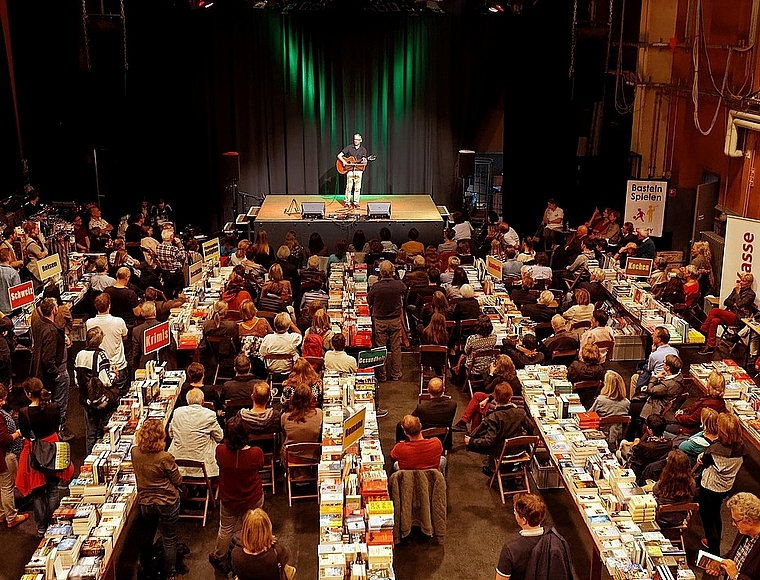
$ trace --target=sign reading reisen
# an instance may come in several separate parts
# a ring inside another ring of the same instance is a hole
[[[169,322],[167,321],[152,327],[144,331],[144,354],[146,355],[157,351],[164,347],[168,346],[170,342]]]
[[[24,306],[33,302],[35,297],[32,281],[27,281],[9,288],[8,290],[11,310]]]
[[[60,259],[57,253],[37,261],[37,265],[39,272],[40,278],[42,281],[62,273],[62,269]]]
[[[622,222],[631,222],[636,230],[641,228],[649,230],[651,236],[660,237],[662,233],[667,192],[667,181],[628,180],[627,184],[625,214]]]

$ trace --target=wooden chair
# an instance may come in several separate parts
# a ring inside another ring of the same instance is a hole
[[[260,472],[262,476],[262,487],[271,487],[273,496],[276,492],[276,465],[280,450],[280,433],[272,433],[270,434],[250,435],[248,438],[248,444],[261,448],[264,454],[264,464],[263,468]]]
[[[223,409],[225,421],[238,414],[241,409],[248,409],[252,408],[253,403],[251,398],[246,399],[239,399],[227,401],[224,404]]]
[[[506,496],[530,492],[529,471],[535,449],[539,441],[539,436],[518,436],[506,439],[498,457],[494,459],[494,472],[489,481],[489,488],[493,486],[494,481],[498,480],[501,501],[504,505]],[[521,481],[524,487],[512,490],[505,490],[505,483],[512,480]]]
[[[228,336],[223,336],[205,335],[204,340],[212,359],[212,363],[216,365],[212,384],[216,385],[218,380],[231,380],[234,376],[219,376],[220,368],[226,367],[233,368],[232,361],[237,350],[234,340]],[[223,345],[226,345],[230,354],[222,354]]]
[[[301,358],[303,358],[309,362],[316,373],[321,375],[324,369],[324,357],[305,356]]]
[[[287,479],[288,501],[291,508],[293,499],[303,499],[318,498],[318,475],[317,470],[321,453],[321,442],[305,442],[303,443],[292,443],[285,445],[284,450],[285,474]],[[303,484],[310,484],[314,482],[314,486],[310,486],[304,493],[294,494],[294,487],[297,491]],[[293,477],[297,468],[299,476],[295,482]]]
[[[446,386],[446,372],[448,349],[446,346],[432,345],[421,345],[419,348],[419,361],[420,377],[419,394],[426,393],[428,381],[432,378],[439,377],[443,380],[444,390]]]
[[[463,351],[465,343],[468,337],[474,333],[474,329],[478,322],[478,319],[465,319],[458,321],[454,330],[454,334],[456,337],[456,347],[459,352]]]
[[[667,513],[684,513],[684,518],[681,524],[673,527],[661,527],[661,532],[674,544],[680,544],[681,549],[685,549],[684,536],[688,527],[691,518],[694,512],[698,511],[699,507],[698,503],[688,502],[690,503],[671,504],[658,506],[656,513],[656,519],[659,519],[660,516]]]
[[[553,328],[550,322],[541,322],[535,324],[534,330],[536,338],[539,343],[549,337],[553,332]]]
[[[577,359],[578,355],[578,349],[571,349],[567,350],[556,350],[552,352],[551,359],[550,361],[552,365],[563,365],[569,366],[573,361]]]
[[[594,342],[600,351],[600,352],[606,349],[605,362],[609,362],[611,360],[614,348],[614,340],[610,340],[608,341],[598,341]]]
[[[609,426],[617,424],[621,426],[619,433],[619,436],[615,437],[613,441],[608,438],[608,443],[610,450],[614,451],[618,448],[620,441],[628,429],[632,418],[628,415],[609,415],[611,416],[601,417],[599,422],[600,428],[604,426]]]
[[[571,326],[571,330],[576,330],[584,328],[590,328],[591,326],[591,321],[575,321]]]
[[[573,386],[573,393],[575,393],[579,396],[581,403],[587,410],[591,407],[594,401],[601,391],[604,381],[598,380],[596,381],[578,381]]]
[[[490,357],[492,363],[498,355],[502,354],[500,350],[496,348],[491,349],[481,349],[474,352],[471,358],[471,362],[469,366],[464,387],[468,390],[471,398],[476,389],[473,387],[473,383],[471,373],[473,367],[476,359],[484,357]],[[483,382],[485,382],[485,378],[484,376]]]
[[[430,427],[421,431],[423,438],[428,439],[436,437],[441,441],[443,448],[443,455],[448,456],[447,446],[451,447],[449,439],[451,435],[451,427]]]
[[[687,388],[685,391],[673,398],[670,402],[665,405],[661,414],[665,417],[665,414],[673,414],[680,409],[688,398],[690,394]]]
[[[197,469],[202,470],[202,476],[193,477],[189,476],[183,476],[182,482],[185,486],[195,488],[203,488],[203,495],[196,497],[190,497],[184,498],[180,501],[187,503],[191,503],[202,504],[202,514],[188,513],[184,513],[180,510],[179,519],[201,519],[204,527],[207,519],[209,504],[211,504],[215,509],[216,503],[214,495],[215,493],[211,480],[207,474],[204,462],[195,460],[181,459],[178,458],[175,460],[178,467]]]
[[[288,377],[289,373],[282,373],[269,370],[269,367],[272,361],[281,360],[287,360],[294,362],[295,358],[295,354],[279,353],[269,353],[264,356],[264,362],[267,369],[267,383],[269,384],[274,398],[281,393],[282,384]]]
[[[565,279],[564,281],[566,285],[569,292],[572,292],[580,281],[583,276],[588,271],[584,268],[579,268],[575,276],[571,279]]]

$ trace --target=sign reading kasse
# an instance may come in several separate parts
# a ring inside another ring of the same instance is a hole
[[[152,327],[144,331],[144,354],[146,355],[157,351],[164,347],[168,346],[170,342],[169,322],[167,321]]]
[[[10,302],[10,307],[12,310],[24,306],[33,302],[35,297],[32,281],[27,281],[9,288],[8,290]]]

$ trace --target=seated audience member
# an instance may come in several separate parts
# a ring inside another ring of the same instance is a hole
[[[533,278],[527,275],[522,275],[522,285],[519,287],[513,288],[510,294],[510,298],[519,309],[526,304],[535,304],[538,300],[538,292],[533,292],[534,282]]]
[[[234,268],[232,273],[228,279],[221,297],[223,301],[227,303],[229,309],[236,311],[240,311],[240,305],[246,300],[252,300],[252,290],[249,286],[249,282],[246,278],[246,269],[244,265],[239,265]]]
[[[520,435],[533,432],[533,426],[527,417],[524,410],[517,407],[511,400],[513,394],[510,385],[505,382],[496,386],[493,393],[496,406],[483,419],[479,426],[463,439],[468,450],[486,454],[482,472],[490,477],[493,475],[494,458],[498,457],[501,451],[505,440]]]
[[[538,342],[534,334],[529,333],[523,335],[521,340],[514,342],[508,338],[504,343],[504,351],[512,360],[517,369],[522,369],[527,365],[542,364],[545,358],[544,354],[538,351]]]
[[[567,272],[563,274],[563,276],[573,278],[583,272],[588,270],[588,264],[590,260],[594,260],[595,258],[593,242],[590,237],[585,237],[580,240],[580,245],[581,251],[575,258],[566,268]]]
[[[319,268],[319,255],[311,255],[308,260],[306,268],[300,271],[300,284],[301,292],[305,292],[313,290],[324,290],[326,287],[326,283],[327,277],[326,272]]]
[[[510,224],[504,221],[498,223],[498,230],[503,240],[505,246],[512,247],[516,249],[519,247],[520,243],[519,235],[514,228],[510,226]]]
[[[719,413],[713,409],[706,407],[701,410],[700,418],[702,426],[702,431],[698,432],[687,439],[682,441],[678,444],[678,448],[684,452],[688,457],[692,468],[696,465],[698,456],[718,438],[717,429],[717,422]],[[678,437],[674,442],[678,441]]]
[[[281,267],[284,279],[290,283],[293,297],[300,296],[301,292],[300,287],[300,277],[298,267],[300,263],[300,258],[292,258],[291,249],[286,245],[281,245],[277,251],[277,258],[276,263]]]
[[[709,575],[718,576],[724,573],[729,580],[747,580],[760,577],[760,548],[757,544],[757,539],[760,534],[760,499],[754,494],[747,492],[739,492],[728,499],[726,504],[730,511],[731,519],[738,531],[731,547],[715,570],[710,569],[706,570]]]
[[[268,279],[261,288],[261,292],[260,303],[264,302],[264,298],[269,295],[274,295],[279,297],[285,305],[292,303],[293,299],[293,290],[289,281],[284,278],[283,270],[280,264],[275,263],[270,266],[268,273]],[[263,308],[261,309],[273,311],[269,308]]]
[[[213,310],[213,315],[203,323],[203,330],[204,336],[213,336],[226,337],[232,339],[235,344],[238,337],[238,328],[235,322],[227,319],[228,311],[228,304],[223,300],[219,300],[214,303]],[[231,346],[227,343],[222,342],[219,347],[221,356],[229,356],[234,354]]]
[[[430,395],[430,399],[419,402],[416,408],[412,411],[411,415],[420,419],[423,430],[436,427],[447,427],[451,429],[456,413],[457,403],[450,398],[444,395],[444,387],[442,379],[435,377],[428,382],[428,392]],[[450,450],[452,445],[451,432],[444,443],[444,449]],[[403,440],[403,435],[398,424],[396,433],[397,441]]]
[[[700,296],[700,290],[699,275],[696,267],[692,265],[688,265],[680,270],[684,279],[683,288],[685,305],[688,308],[696,304]]]
[[[540,496],[528,493],[514,496],[514,517],[521,530],[516,539],[506,542],[502,548],[497,565],[495,580],[521,580],[527,578],[558,579],[572,579],[573,575],[570,568],[570,548],[566,540],[553,528],[547,530],[542,526],[546,511],[546,505]],[[534,554],[551,554],[551,558],[547,557],[541,559],[534,573],[529,568],[530,564],[535,558]]]
[[[451,218],[454,223],[452,227],[455,233],[454,237],[454,241],[465,240],[470,240],[472,237],[472,226],[464,213],[456,210],[451,216]]]
[[[587,290],[589,293],[589,303],[594,304],[606,300],[606,292],[603,283],[606,278],[606,272],[601,268],[594,268],[591,273],[591,277],[589,281],[578,282],[577,288],[581,288]]]
[[[467,337],[464,348],[464,352],[460,357],[459,361],[456,366],[454,372],[458,378],[463,379],[464,376],[463,371],[472,365],[470,378],[474,381],[480,380],[487,375],[488,370],[492,361],[492,357],[480,356],[476,356],[477,352],[484,349],[492,349],[495,347],[497,338],[493,331],[493,325],[488,315],[480,314],[477,319],[473,334]]]
[[[411,270],[404,275],[403,282],[410,288],[422,286],[427,286],[429,281],[425,258],[423,255],[418,254],[414,256]]]
[[[250,373],[251,369],[251,361],[245,354],[238,354],[234,360],[235,377],[225,382],[221,389],[220,396],[222,405],[231,404],[239,406],[249,405],[251,400],[254,385],[256,381],[255,377]]]
[[[436,292],[441,292],[445,295],[445,289],[441,286],[440,271],[437,266],[427,268],[427,282],[410,289],[409,304],[409,311],[420,312]],[[414,304],[411,303],[414,299]]]
[[[755,312],[755,301],[756,295],[752,287],[754,276],[750,273],[744,273],[729,296],[724,301],[725,308],[712,308],[705,321],[700,328],[701,332],[707,335],[706,346],[698,352],[703,355],[713,354],[716,341],[717,328],[722,325],[736,326],[740,324],[742,318],[748,318],[753,316]]]
[[[658,297],[661,302],[669,304],[679,304],[684,303],[685,299],[684,288],[684,281],[679,270],[675,270],[668,273],[667,281],[658,293]]]
[[[399,249],[395,254],[395,260],[392,254],[388,257],[392,258],[389,261],[393,262],[395,273],[398,278],[404,277],[406,272],[409,268],[409,258],[405,250]]]
[[[501,238],[496,235],[489,235],[483,243],[483,245],[478,252],[478,257],[485,259],[487,256],[491,256],[501,261],[504,259],[504,254],[505,244],[502,238]]]
[[[419,255],[423,254],[425,250],[424,244],[422,244],[419,240],[420,233],[418,229],[413,227],[408,231],[408,241],[401,245],[401,249],[405,250],[409,256]]]
[[[533,247],[533,239],[529,237],[525,237],[522,241],[520,251],[516,257],[518,261],[524,264],[529,263],[533,263],[535,260],[536,253]]]
[[[455,271],[460,267],[460,261],[458,257],[454,255],[447,257],[446,266],[443,272],[441,272],[440,279],[440,283],[444,285],[452,284]]]
[[[636,252],[636,257],[652,259],[653,261],[656,256],[656,248],[653,240],[651,239],[649,229],[645,228],[639,228],[637,231],[638,246]]]
[[[546,285],[550,284],[553,276],[553,271],[549,264],[549,260],[546,252],[541,251],[536,253],[535,258],[535,263],[529,266],[524,266],[529,269],[530,274],[536,283],[543,281]]]
[[[630,443],[624,439],[621,443],[618,452],[618,459],[624,462],[636,475],[638,485],[644,484],[642,477],[645,468],[650,464],[664,458],[672,448],[671,441],[663,435],[667,424],[666,420],[660,414],[651,414],[646,418],[642,437],[635,439]]]
[[[651,379],[649,384],[641,390],[646,396],[645,402],[639,415],[643,421],[651,414],[663,414],[670,403],[684,391],[683,376],[681,372],[682,362],[677,355],[669,355],[665,357],[663,371]]]
[[[693,244],[691,253],[692,257],[690,264],[697,268],[700,286],[700,290],[702,294],[707,294],[711,292],[714,286],[715,282],[711,258],[711,252],[709,243],[705,240],[698,241]]]
[[[468,284],[469,282],[466,272],[461,266],[458,266],[454,271],[450,284],[446,288],[446,295],[448,300],[451,301],[461,298],[461,287]]]
[[[204,401],[212,402],[218,414],[222,412],[222,407],[221,400],[214,386],[215,385],[205,385],[205,369],[202,364],[194,362],[189,365],[186,369],[186,379],[176,400],[175,408],[189,404],[186,399],[186,395],[191,389],[196,388],[200,389],[204,395]]]
[[[275,260],[274,248],[269,244],[268,237],[268,233],[263,229],[259,229],[256,236],[256,239],[246,252],[246,258],[253,261],[268,270]]]
[[[440,256],[438,250],[432,245],[428,245],[425,250],[424,256],[425,260],[426,270],[434,268],[440,272]]]
[[[624,381],[620,374],[612,370],[604,372],[604,380],[601,392],[592,405],[589,410],[597,413],[600,418],[618,415],[628,415],[630,407],[630,402],[626,396],[627,389]],[[603,426],[599,428],[607,435],[607,439],[611,450],[616,450],[618,443],[622,438],[622,425],[618,424]]]
[[[216,477],[219,473],[215,452],[217,445],[223,438],[223,433],[214,411],[203,406],[204,398],[203,392],[198,388],[193,388],[186,394],[187,405],[175,409],[169,426],[168,433],[172,440],[168,450],[176,459],[183,459],[203,461],[206,469],[206,474],[210,477]],[[197,469],[180,467],[180,471],[183,476],[202,477],[202,472]]]
[[[524,304],[521,308],[521,314],[536,322],[547,322],[551,321],[557,310],[549,305],[554,301],[554,296],[552,292],[548,290],[543,290],[539,296],[537,304]]]
[[[271,388],[269,384],[263,381],[255,381],[253,388],[252,399],[253,407],[250,409],[241,409],[239,414],[245,425],[248,435],[261,435],[281,432],[281,416],[280,411],[271,408],[272,397]]]
[[[228,419],[224,440],[216,449],[216,460],[219,467],[218,492],[220,503],[220,523],[214,550],[209,555],[209,562],[223,574],[228,571],[227,560],[230,546],[235,530],[242,527],[242,519],[249,510],[262,507],[264,503],[264,496],[260,471],[264,466],[264,455],[261,448],[248,445],[246,429],[243,420],[238,416]]]
[[[344,373],[355,373],[357,370],[357,360],[349,354],[345,352],[346,340],[345,336],[341,333],[337,333],[333,335],[331,342],[332,346],[332,350],[327,351],[324,356],[324,365],[325,371],[330,371]]]
[[[684,452],[678,449],[673,449],[668,453],[666,461],[652,492],[659,506],[693,502],[697,491],[695,481],[688,457]],[[669,512],[658,517],[656,521],[661,528],[666,528],[679,526],[686,516],[685,512]]]
[[[642,388],[649,383],[652,376],[660,373],[663,369],[666,356],[670,354],[679,355],[678,350],[669,345],[670,337],[669,331],[664,326],[657,326],[652,333],[652,351],[644,365],[640,367],[638,372],[633,374],[631,378],[631,392],[640,393]]]
[[[381,243],[383,247],[383,252],[392,252],[394,253],[398,251],[398,247],[391,240],[391,232],[389,228],[385,227],[382,227],[379,233]]]
[[[504,261],[502,265],[502,272],[503,278],[515,278],[521,275],[521,271],[523,266],[522,262],[518,261],[516,258],[517,253],[514,247],[508,246],[504,251]]]
[[[666,257],[660,256],[656,258],[654,263],[655,269],[647,280],[652,289],[652,293],[659,297],[659,292],[656,292],[658,287],[667,283],[668,279],[668,269],[669,263]]]
[[[611,330],[607,325],[610,316],[604,310],[596,309],[593,313],[591,328],[585,331],[581,334],[580,343],[581,347],[588,344],[594,344],[607,341],[614,342],[614,336]],[[599,348],[600,356],[600,363],[606,362],[608,354],[609,348],[606,346]]]
[[[420,419],[412,415],[405,415],[400,424],[407,439],[397,442],[391,451],[391,458],[395,460],[394,471],[408,469],[438,469],[446,476],[446,458],[443,454],[443,447],[441,441],[436,437],[424,439],[421,432],[422,428]]]
[[[369,252],[369,244],[366,237],[365,233],[363,229],[356,229],[353,235],[352,241],[348,247],[348,251],[353,252],[361,252],[365,253]]]
[[[368,242],[369,246],[369,251],[365,254],[364,263],[368,265],[368,273],[371,275],[373,271],[377,271],[378,263],[383,260],[383,246],[379,239],[372,239]]]
[[[323,417],[322,410],[316,406],[316,401],[312,390],[309,386],[301,384],[296,387],[290,400],[289,409],[281,415],[281,426],[284,434],[283,449],[290,443],[309,442],[320,442]],[[308,459],[318,459],[318,455]]]
[[[594,305],[590,303],[590,296],[588,291],[582,288],[577,288],[573,294],[575,303],[563,312],[563,316],[566,320],[568,330],[571,330],[576,323],[586,322],[590,323],[593,317]]]
[[[326,350],[330,348],[331,340],[335,333],[332,329],[331,322],[326,310],[327,309],[321,308],[314,313],[311,324],[304,334],[304,338],[302,346],[302,356],[315,357],[323,357]]]
[[[325,257],[329,256],[329,251],[327,247],[322,240],[321,235],[317,232],[313,232],[310,236],[308,246],[308,250],[307,254],[312,257],[312,255]]]
[[[446,228],[443,232],[443,243],[439,244],[437,248],[438,252],[442,254],[442,253],[447,252],[456,251],[457,245],[455,240],[454,242],[455,231],[451,228]]]
[[[300,385],[308,386],[312,391],[317,405],[321,406],[323,391],[322,381],[320,377],[306,359],[299,358],[294,364],[292,369],[288,377],[283,383],[283,390],[280,401],[284,410],[288,408],[296,387]]]
[[[542,349],[547,359],[551,360],[553,354],[556,351],[577,350],[579,346],[578,338],[575,334],[571,333],[566,330],[566,321],[562,315],[557,314],[552,317],[551,322],[554,333],[543,342]]]
[[[240,306],[240,313],[241,321],[238,325],[238,337],[253,336],[261,338],[273,332],[271,326],[266,318],[258,317],[258,312],[252,300],[245,300]]]
[[[444,315],[438,312],[434,312],[429,323],[421,332],[420,338],[422,345],[428,345],[447,346],[449,342],[449,335],[446,323],[446,319]]]
[[[701,419],[702,409],[707,408],[713,409],[718,413],[723,413],[727,411],[723,396],[725,391],[725,380],[723,374],[714,369],[707,378],[705,390],[707,392],[701,396],[694,403],[683,409],[675,410],[675,421],[678,428],[678,432],[689,436],[695,434],[702,428]]]
[[[452,311],[452,319],[458,321],[478,318],[480,315],[480,309],[478,301],[474,296],[474,288],[469,284],[463,284],[460,289],[461,297],[454,301]]]
[[[420,320],[423,327],[428,325],[434,313],[440,313],[448,320],[453,320],[449,303],[445,295],[445,292],[437,291],[433,293],[431,301],[423,306],[420,313]]]
[[[277,315],[274,321],[275,333],[266,335],[262,340],[259,351],[260,355],[264,357],[268,354],[289,354],[294,358],[287,360],[272,360],[267,363],[267,367],[269,371],[283,374],[289,373],[293,367],[294,361],[299,357],[298,348],[301,344],[302,340],[302,335],[292,319],[292,315],[282,312]]]
[[[600,363],[601,356],[598,347],[592,343],[581,347],[579,354],[579,358],[570,364],[567,371],[567,380],[572,383],[576,383],[582,381],[593,381],[602,380],[605,375],[605,369]]]
[[[625,222],[621,228],[620,237],[618,244],[620,247],[624,247],[630,243],[637,244],[638,238],[632,222]]]
[[[493,399],[493,393],[497,385],[506,382],[512,387],[513,395],[511,402],[519,408],[524,408],[524,401],[522,397],[522,386],[513,363],[510,357],[502,354],[497,356],[495,360],[491,365],[489,380],[484,381],[485,389],[481,391],[475,391],[459,421],[453,426],[452,431],[466,432],[474,430],[480,423],[482,419],[490,410]]]
[[[332,264],[341,263],[345,263],[347,260],[347,249],[348,245],[345,239],[341,239],[336,242],[335,247],[334,253],[328,257],[327,272],[329,276],[332,267]]]
[[[243,239],[238,242],[236,250],[229,258],[229,265],[234,266],[241,264],[245,261],[246,257],[246,252],[251,243],[249,239]]]

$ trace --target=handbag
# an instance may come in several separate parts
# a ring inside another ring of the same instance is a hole
[[[296,569],[295,567],[288,564],[282,564],[279,559],[279,555],[278,554],[275,546],[273,545],[272,547],[275,553],[277,565],[278,567],[280,580],[291,580],[295,577]]]
[[[71,462],[70,446],[68,442],[57,442],[53,443],[40,439],[34,439],[32,443],[31,463],[33,468],[39,471],[46,473],[63,471],[68,468]]]

